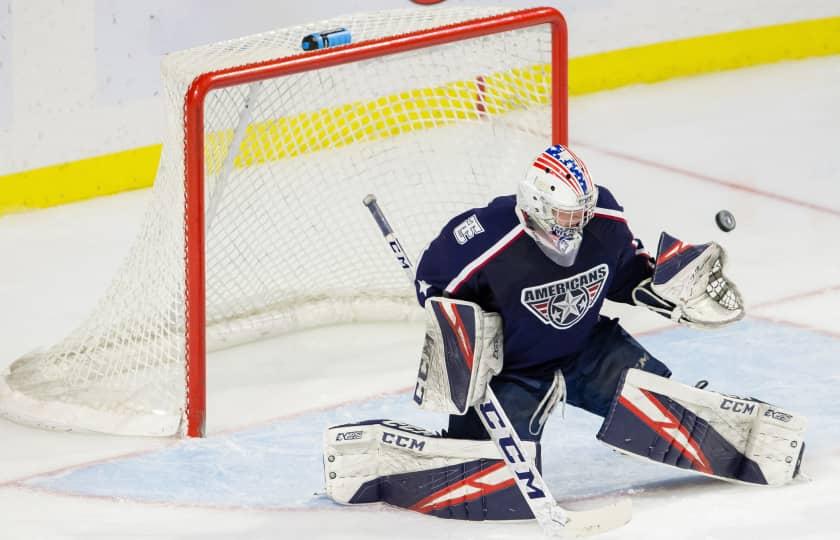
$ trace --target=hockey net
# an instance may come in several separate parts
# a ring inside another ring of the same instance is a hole
[[[417,315],[415,295],[385,249],[361,201],[367,193],[376,193],[407,249],[416,255],[453,215],[513,190],[527,163],[548,141],[565,141],[566,59],[565,23],[556,11],[544,8],[514,12],[489,8],[418,8],[338,18],[174,53],[163,62],[167,126],[162,156],[143,230],[98,307],[78,329],[53,347],[16,359],[0,382],[0,415],[41,427],[139,435],[203,434],[205,349],[212,350],[312,326],[363,320],[393,320]],[[352,45],[303,53],[300,44],[305,35],[339,27],[351,31]]]

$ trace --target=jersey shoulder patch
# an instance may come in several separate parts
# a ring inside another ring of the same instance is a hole
[[[492,245],[500,238],[506,234],[519,223],[515,214],[515,196],[503,196],[492,200],[486,207],[474,208],[460,214],[451,219],[443,229],[438,239],[445,240],[447,244],[452,243],[463,248],[454,247],[457,251],[480,252]]]
[[[455,239],[459,245],[463,245],[476,236],[485,232],[485,229],[480,222],[476,213],[472,213],[463,221],[453,227],[452,232]]]
[[[515,213],[515,196],[510,195],[494,198],[487,206],[471,209],[456,216],[445,225],[439,235],[431,242],[418,261],[418,276],[424,280],[426,275],[432,278],[450,293],[454,292],[473,275],[476,270],[485,264],[514,240],[521,227]]]

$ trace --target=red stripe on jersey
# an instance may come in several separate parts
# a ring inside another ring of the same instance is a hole
[[[626,223],[626,219],[624,217],[620,216],[614,216],[612,215],[595,212],[594,217],[602,218],[624,223]]]
[[[451,291],[447,286],[447,290],[453,294],[457,292],[460,287],[496,256],[503,251],[524,234],[526,233],[523,227],[519,232],[514,235],[511,239],[501,246],[500,246],[494,251],[490,252],[484,260],[474,268],[451,288]],[[487,252],[481,255],[484,256]]]

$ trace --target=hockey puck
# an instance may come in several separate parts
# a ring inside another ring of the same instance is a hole
[[[725,232],[729,232],[733,230],[736,226],[736,222],[733,214],[726,210],[721,210],[716,214],[715,219],[717,225],[721,230]]]

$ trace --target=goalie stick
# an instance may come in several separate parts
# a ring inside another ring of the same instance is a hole
[[[618,499],[600,507],[582,510],[572,510],[561,507],[551,494],[540,472],[527,452],[492,389],[488,385],[484,401],[474,407],[477,414],[503,458],[527,504],[546,535],[555,537],[574,538],[600,533],[619,527],[630,521],[632,513],[632,504],[629,498]],[[363,204],[367,207],[399,264],[405,271],[413,288],[415,279],[413,265],[378,204],[375,195],[369,194],[363,200]]]

